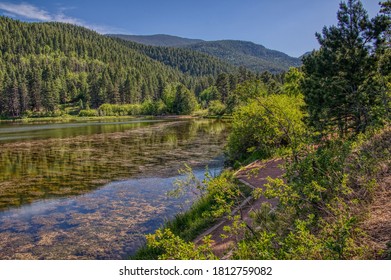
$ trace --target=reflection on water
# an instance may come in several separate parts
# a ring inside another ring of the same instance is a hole
[[[11,142],[0,142],[0,259],[38,259],[117,259],[130,255],[143,241],[143,234],[154,230],[167,218],[172,216],[179,211],[181,202],[173,199],[168,199],[165,194],[172,186],[172,182],[177,174],[177,170],[187,163],[196,168],[208,165],[213,168],[222,168],[222,151],[227,135],[227,125],[223,122],[207,120],[188,120],[184,121],[149,121],[116,123],[99,125],[89,124],[44,125],[41,131],[37,125],[30,127],[31,136],[16,126],[12,128],[0,126],[0,138],[6,134],[18,140]],[[203,172],[199,171],[197,175],[201,176]]]
[[[88,194],[70,198],[40,201],[20,208],[0,213],[0,259],[120,259],[128,257],[144,243],[144,233],[151,233],[180,210],[184,197],[180,200],[167,197],[166,192],[171,189],[175,177],[167,178],[153,178],[137,179],[114,182]],[[203,179],[203,171],[199,170],[195,173],[198,178]],[[216,168],[210,171],[217,172]]]
[[[33,140],[10,143],[0,144],[0,209],[13,206],[19,206],[39,199],[57,196],[81,194],[111,181],[127,178],[154,176],[167,176],[174,175],[186,162],[193,166],[200,165],[209,161],[221,153],[226,137],[225,124],[221,122],[201,120],[197,121],[180,121],[146,125],[142,122],[141,126],[110,133],[103,133],[64,138],[52,138],[41,140]]]
[[[0,143],[13,142],[21,140],[32,139],[63,138],[66,138],[81,135],[88,135],[104,133],[109,133],[127,130],[146,126],[163,121],[163,120],[142,119],[126,120],[117,119],[119,120],[103,121],[75,122],[71,123],[41,123],[25,124],[16,122],[14,123],[0,123]]]

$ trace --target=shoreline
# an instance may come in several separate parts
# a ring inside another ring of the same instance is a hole
[[[138,115],[136,116],[108,116],[86,117],[73,116],[55,117],[48,117],[26,118],[2,119],[0,119],[0,124],[15,123],[25,123],[48,122],[73,122],[78,121],[76,122],[91,121],[111,120],[120,119],[173,119],[171,120],[179,119],[177,120],[184,119],[198,119],[203,117],[194,116],[188,115],[169,115],[165,116],[163,115],[159,116],[147,115]]]

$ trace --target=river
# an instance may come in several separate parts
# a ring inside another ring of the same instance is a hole
[[[212,174],[217,174],[223,167],[223,148],[226,142],[229,124],[221,121],[211,120],[117,119],[119,120],[64,123],[34,123],[30,124],[16,123],[0,124],[0,259],[123,259],[134,253],[144,242],[144,234],[153,232],[167,220],[187,207],[190,196],[178,199],[167,196],[167,192],[173,189],[175,181],[182,178],[177,172],[186,163],[193,167],[195,173],[202,181],[206,165]]]

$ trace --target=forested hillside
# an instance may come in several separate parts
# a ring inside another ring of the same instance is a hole
[[[122,40],[117,40],[122,44],[164,64],[179,70],[184,73],[195,76],[201,76],[210,75],[215,76],[223,72],[229,73],[235,71],[235,67],[221,59],[202,53],[187,49],[167,47],[163,47],[149,46],[128,41]]]
[[[138,43],[150,46],[158,46],[173,47],[177,47],[197,43],[201,42],[204,40],[196,39],[191,39],[175,36],[163,34],[149,35],[135,35],[115,34],[107,34],[107,36],[120,38],[121,39]]]
[[[287,54],[278,51],[267,49],[266,47],[250,42],[235,40],[205,41],[194,39],[180,38],[180,37],[165,35],[138,36],[117,34],[110,34],[109,37],[116,37],[125,40],[139,43],[151,46],[163,46],[176,47],[179,53],[196,57],[196,53],[187,53],[179,51],[179,49],[186,49],[209,55],[223,61],[232,66],[243,67],[256,72],[261,72],[268,71],[272,73],[280,73],[286,71],[291,67],[296,67],[301,65],[301,59],[288,56]],[[152,47],[143,47],[144,52],[151,54],[153,58],[157,59],[164,62],[165,58],[160,54],[163,52],[169,52],[163,48],[156,49]],[[170,49],[169,53],[176,53],[177,51]]]
[[[0,115],[11,117],[40,112],[44,114],[51,114],[57,110],[60,105],[77,103],[82,108],[97,108],[104,103],[119,104],[140,103],[147,100],[159,100],[167,84],[174,83],[181,83],[192,92],[198,93],[213,83],[213,75],[226,69],[212,66],[204,71],[202,69],[197,73],[188,69],[195,69],[191,65],[187,65],[183,71],[179,66],[168,63],[171,67],[165,65],[144,55],[136,48],[131,48],[114,39],[103,36],[85,28],[63,23],[26,23],[0,16]],[[183,72],[199,75],[197,77],[183,74]]]
[[[253,71],[259,72],[268,71],[273,73],[277,73],[285,71],[289,69],[289,67],[296,67],[301,65],[300,59],[291,57],[281,52],[268,49],[263,46],[251,42],[232,40],[223,40],[217,41],[204,42],[183,46],[187,48],[214,56],[224,60],[236,66],[243,66]]]

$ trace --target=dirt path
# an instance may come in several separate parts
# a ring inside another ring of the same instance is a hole
[[[254,189],[257,188],[264,188],[264,184],[267,183],[267,177],[276,178],[281,177],[284,172],[281,166],[283,164],[283,160],[279,159],[274,159],[266,162],[256,161],[243,168],[236,174],[236,178],[241,182]],[[233,238],[228,238],[222,239],[221,234],[227,233],[223,230],[224,226],[231,225],[231,221],[224,218],[218,221],[214,226],[203,233],[194,240],[195,243],[199,243],[204,236],[211,235],[211,239],[214,240],[212,247],[213,252],[219,257],[223,259],[229,257],[229,252],[232,245],[237,241]],[[276,199],[271,200],[261,196],[259,199],[255,200],[250,197],[243,202],[238,208],[233,211],[233,214],[241,213],[242,218],[247,224],[251,224],[250,212],[260,208],[260,205],[265,202],[270,202],[274,207],[277,203]]]

